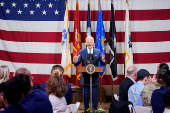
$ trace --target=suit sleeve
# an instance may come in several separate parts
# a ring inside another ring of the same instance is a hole
[[[77,66],[81,63],[82,59],[82,51],[80,49],[79,56],[78,54],[79,58],[77,62],[74,61],[74,65]]]
[[[104,62],[102,59],[102,54],[100,50],[100,62],[104,67],[107,63],[106,58]]]

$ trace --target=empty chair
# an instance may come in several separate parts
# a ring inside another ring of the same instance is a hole
[[[78,109],[80,105],[80,102],[76,102],[76,104],[70,104],[69,103],[68,108],[70,108],[70,111],[73,113],[77,113]]]
[[[71,109],[69,108],[67,108],[66,111],[62,112],[58,112],[56,111],[53,113],[70,113],[71,111]]]
[[[132,113],[132,111],[133,105],[131,104],[128,105],[130,113]]]
[[[153,113],[152,109],[147,107],[135,106],[136,107],[129,106],[129,111],[130,109],[131,113]],[[131,110],[131,108],[132,108],[132,109]],[[132,110],[133,110],[133,111],[132,112]]]
[[[67,107],[66,111],[62,112],[53,112],[56,113],[77,113],[78,109],[80,105],[80,102],[76,102],[76,104],[71,104],[67,105]]]

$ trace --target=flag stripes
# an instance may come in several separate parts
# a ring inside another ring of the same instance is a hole
[[[62,29],[63,21],[55,21],[55,19],[48,21],[16,21],[14,16],[14,20],[4,20],[0,19],[0,64],[9,66],[11,72],[15,72],[17,68],[21,67],[25,67],[31,70],[34,78],[34,83],[40,83],[44,82],[48,79],[49,75],[51,69],[54,64],[61,64],[61,43]],[[144,68],[148,70],[151,74],[155,74],[158,64],[162,62],[168,63],[170,66],[170,47],[169,49],[170,41],[169,35],[170,33],[170,10],[169,6],[170,2],[169,0],[142,0],[129,0],[129,14],[131,29],[131,33],[133,48],[134,64],[138,69]],[[113,83],[118,86],[123,79],[124,71],[123,67],[124,61],[124,55],[123,50],[124,46],[125,26],[125,3],[120,0],[114,0],[115,16],[116,29],[117,52],[118,74],[118,79]],[[88,0],[79,1],[80,7],[80,20],[82,44],[82,48],[86,47],[85,46],[85,42],[87,21],[87,4]],[[111,2],[110,0],[101,0],[101,4],[106,37],[106,42],[108,42],[109,34],[111,10],[110,6]],[[92,35],[95,39],[96,35],[96,30],[98,11],[98,2],[99,1],[95,0],[91,2],[91,21]],[[73,42],[74,32],[74,17],[76,9],[75,5],[76,5],[75,1],[68,0],[70,29],[70,41]],[[107,63],[106,68],[106,75],[101,80],[103,85],[111,85],[111,78],[109,70],[109,66]],[[75,68],[72,67],[72,78],[67,80],[71,83],[75,83],[76,79]],[[106,59],[108,63],[109,59],[109,53],[107,45],[106,47]],[[73,52],[71,42],[71,53]]]
[[[10,31],[0,30],[0,39],[8,41],[25,42],[61,42],[61,38],[55,38],[62,35],[62,33],[60,32],[31,32],[26,32]],[[135,31],[137,32],[131,32],[132,40],[132,42],[154,42],[165,41],[169,41],[169,37],[170,31],[147,31],[139,32]],[[116,32],[116,36],[119,37],[116,41],[119,42],[124,42],[124,40],[125,32]],[[81,34],[82,42],[84,42],[85,44],[86,32],[82,32]],[[109,32],[105,32],[106,38],[106,42],[108,42],[109,34]],[[74,37],[74,32],[70,32],[70,37]],[[96,32],[92,32],[92,36],[94,37],[95,40]],[[35,36],[42,36],[40,37],[34,38],[32,37],[37,37]],[[71,38],[70,41],[73,42],[73,38]],[[17,37],[13,37],[14,34]],[[50,37],[51,38],[46,38],[46,37]],[[22,41],[21,39],[22,36]]]

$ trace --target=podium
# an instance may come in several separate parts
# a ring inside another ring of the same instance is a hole
[[[78,72],[88,72],[86,73],[90,74],[90,108],[92,108],[92,74],[95,72],[103,72],[103,67],[100,67],[96,66],[96,67],[92,64],[90,64],[86,66],[78,67]]]

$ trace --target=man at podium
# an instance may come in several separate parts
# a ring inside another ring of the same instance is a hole
[[[82,62],[82,66],[87,66],[89,64],[93,64],[94,66],[98,66],[98,62],[100,61],[102,65],[106,65],[105,55],[101,54],[101,52],[100,50],[93,47],[94,43],[94,38],[90,36],[89,36],[87,37],[86,38],[86,48],[80,50],[79,55],[75,57],[74,65],[77,66]],[[80,77],[80,83],[83,87],[83,97],[85,110],[89,108],[89,102],[90,86],[90,74],[86,73],[87,72],[82,72],[81,76]],[[92,99],[93,105],[92,107],[97,110],[98,104],[98,94],[99,78],[99,74],[100,73],[96,72],[92,74]]]

